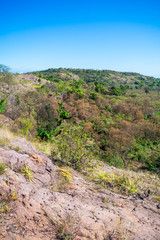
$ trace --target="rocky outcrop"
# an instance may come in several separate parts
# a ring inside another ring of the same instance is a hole
[[[0,176],[0,239],[17,240],[24,239],[28,240],[51,239],[83,239],[98,240],[117,239],[146,240],[160,239],[160,210],[157,204],[151,202],[120,195],[100,188],[93,184],[88,182],[78,173],[72,170],[66,170],[71,179],[67,179],[57,166],[44,154],[39,152],[28,142],[24,139],[20,138],[15,138],[6,146],[0,148],[0,162],[4,162],[8,166]],[[70,234],[70,238],[63,238],[65,235]],[[24,167],[28,169],[29,173],[25,172]]]

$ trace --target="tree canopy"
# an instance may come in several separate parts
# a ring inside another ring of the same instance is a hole
[[[8,72],[10,69],[8,66],[1,64],[0,65],[0,72]]]

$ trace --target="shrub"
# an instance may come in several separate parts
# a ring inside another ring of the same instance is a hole
[[[5,103],[7,99],[7,98],[5,98],[1,100],[0,103],[0,113],[4,113],[5,112],[4,105],[5,107]]]
[[[79,98],[82,98],[86,95],[82,92],[84,91],[80,88],[76,89],[72,92],[78,93],[77,94]]]
[[[136,194],[139,192],[138,180],[139,179],[133,176],[128,176],[124,174],[120,175],[116,173],[112,172],[113,173],[107,172],[98,172],[97,176],[98,178],[99,183],[103,185],[108,185],[114,188],[117,188],[120,192],[124,192],[129,195]]]
[[[110,153],[106,154],[105,153],[102,157],[102,161],[103,159],[104,161],[105,162],[109,165],[114,166],[118,168],[124,168],[125,164],[124,165],[124,160],[116,153],[108,154]]]
[[[70,182],[73,178],[71,173],[70,172],[70,171],[65,168],[59,168],[58,170],[59,174],[63,177],[66,182]]]
[[[0,174],[6,173],[5,172],[6,167],[7,167],[5,163],[1,162],[0,163]]]
[[[0,206],[0,212],[3,213],[5,212],[6,213],[10,211],[11,209],[6,203],[5,201],[1,201]]]
[[[112,95],[121,96],[122,94],[122,89],[120,88],[118,88],[114,86],[110,88],[110,94]]]
[[[64,228],[62,227],[61,226],[58,230],[57,237],[56,235],[57,239],[62,240],[74,240],[75,239],[75,235],[72,233],[68,232],[64,232]]]
[[[52,125],[47,124],[47,125],[43,127],[40,125],[37,129],[37,136],[41,138],[43,140],[47,140],[51,139],[54,134],[54,128],[53,130]]]
[[[120,176],[115,177],[114,181],[115,183],[121,191],[123,191],[128,194],[131,195],[129,194],[134,194],[139,192],[138,181],[138,179],[132,176],[127,176],[124,174],[123,174]]]
[[[58,112],[61,119],[67,119],[71,116],[69,116],[69,112],[65,111],[61,109],[62,110],[57,110],[57,112]]]
[[[93,92],[91,92],[89,96],[90,99],[95,100],[97,99],[97,94]]]
[[[73,130],[69,132],[64,131],[58,136],[57,143],[57,152],[53,151],[52,150],[52,155],[54,158],[55,154],[61,162],[76,169],[81,169],[85,168],[92,158],[92,154],[90,150],[91,150],[92,146],[87,146],[87,138],[85,134],[81,135],[77,132],[77,131]]]
[[[97,84],[95,88],[96,92],[103,93],[101,94],[106,94],[107,92],[107,91],[103,84]]]
[[[70,112],[65,111],[64,108],[63,103],[58,102],[58,103],[60,107],[60,109],[57,109],[57,111],[59,114],[59,116],[61,120],[70,118],[69,113]]]
[[[60,222],[56,224],[57,226],[56,225],[57,231],[56,238],[60,240],[74,240],[76,237],[77,233],[79,230],[80,222],[80,218],[77,213],[73,213],[75,214],[67,214],[67,215],[64,219],[60,220]]]
[[[23,135],[28,135],[29,133],[34,127],[30,119],[28,118],[23,118],[19,121],[20,125],[20,130]]]
[[[160,146],[158,142],[159,141],[151,141],[140,139],[138,139],[137,142],[134,143],[133,148],[131,148],[129,153],[128,155],[128,159],[129,157],[131,161],[137,161],[143,163],[142,168],[159,173],[160,165],[160,152],[159,148]]]
[[[31,168],[29,166],[25,165],[24,166],[22,170],[22,174],[26,177],[27,177],[27,179],[31,181],[32,179],[33,181],[33,175],[32,177],[33,172]]]

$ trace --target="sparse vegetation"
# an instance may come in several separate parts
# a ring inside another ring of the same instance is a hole
[[[8,144],[9,143],[12,138],[13,140],[14,135],[10,130],[4,127],[5,128],[1,127],[3,128],[0,128],[0,146],[4,146]]]
[[[0,162],[0,175],[5,173],[5,168],[6,170],[7,166],[4,162]]]
[[[18,196],[18,194],[17,189],[14,189],[14,191],[8,190],[10,191],[5,190],[5,192],[3,188],[2,189],[2,191],[0,187],[0,191],[1,198],[3,202],[8,202],[9,204],[9,202],[17,200]],[[0,186],[1,187],[2,187],[3,186]]]
[[[123,173],[124,174],[117,173],[113,171],[114,172],[98,172],[97,175],[97,180],[95,176],[93,177],[95,181],[99,183],[103,186],[107,186],[112,188],[115,191],[117,191],[123,194],[124,193],[128,195],[136,194],[139,193],[140,189],[140,187],[138,184],[138,177],[137,177],[130,175],[127,176],[127,175]]]
[[[67,214],[67,215],[62,221],[61,219],[61,223],[56,226],[57,227],[57,231],[56,238],[60,240],[74,240],[76,237],[76,235],[79,229],[80,220],[79,216],[75,213],[73,214]]]
[[[11,209],[7,204],[5,201],[2,201],[0,204],[0,212],[3,213],[9,212]]]
[[[30,181],[34,180],[33,179],[33,172],[31,168],[29,166],[25,165],[24,166],[22,170],[22,174]]]
[[[70,182],[73,178],[72,175],[68,169],[64,168],[59,168],[58,170],[59,174],[63,177],[66,182]]]

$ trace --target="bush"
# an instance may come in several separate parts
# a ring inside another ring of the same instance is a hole
[[[107,93],[106,89],[103,84],[96,84],[95,90],[97,90],[95,91],[103,94],[106,94]]]
[[[48,124],[44,127],[43,127],[40,125],[37,129],[37,136],[41,138],[43,140],[47,140],[51,139],[51,138],[54,134],[54,129],[51,127],[53,126]]]
[[[79,98],[82,98],[86,95],[82,92],[84,91],[80,88],[76,89],[75,88],[74,92],[77,93],[77,94]]]
[[[59,114],[59,116],[61,120],[70,118],[69,113],[70,112],[65,111],[64,108],[63,103],[58,102],[58,103],[60,107],[60,109],[57,109],[57,111]]]
[[[128,156],[129,157],[131,161],[137,161],[143,163],[142,168],[159,173],[160,165],[160,146],[158,142],[159,141],[150,141],[139,139],[134,145],[132,149],[130,149]]]
[[[5,172],[5,170],[7,166],[5,163],[1,162],[0,163],[0,174],[6,173]]]
[[[93,92],[91,92],[89,96],[90,99],[95,100],[97,99],[97,94]]]
[[[79,133],[77,131],[73,130],[74,131],[67,132],[65,131],[61,133],[62,134],[58,136],[57,143],[57,151],[52,151],[52,155],[55,159],[55,156],[63,163],[74,168],[75,169],[82,169],[86,167],[92,158],[92,155],[91,150],[93,150],[91,146],[87,144],[87,140],[88,140],[85,134],[81,135],[79,135]]]
[[[66,183],[67,182],[71,182],[72,179],[73,181],[73,177],[69,170],[65,168],[59,168],[58,171],[61,176],[61,178],[62,176]]]
[[[58,112],[61,119],[67,119],[71,116],[69,116],[69,112],[65,111],[61,109],[62,110],[57,110],[57,112]]]
[[[76,237],[77,233],[79,230],[80,222],[80,218],[78,214],[76,213],[72,214],[67,214],[64,219],[62,219],[54,225],[58,225],[56,227],[57,230],[56,239],[63,240],[74,240]]]
[[[114,152],[113,154],[109,154],[109,153],[103,155],[102,158],[103,161],[112,166],[114,166],[118,168],[124,168],[125,164],[124,165],[124,160],[116,153]]]
[[[29,133],[34,127],[30,119],[26,118],[23,118],[19,121],[20,125],[20,130],[23,135],[28,135]]]
[[[22,174],[30,181],[34,180],[33,179],[33,175],[32,177],[33,171],[32,170],[29,166],[25,165],[24,166],[22,170]]]
[[[114,86],[110,88],[110,94],[112,95],[121,96],[122,94],[122,89]]]
[[[4,105],[5,107],[5,103],[7,99],[7,98],[5,98],[1,100],[0,103],[0,113],[4,113],[5,112]]]
[[[127,175],[123,173],[122,175],[112,172],[113,173],[107,172],[98,172],[97,179],[99,183],[105,186],[106,185],[107,185],[114,188],[115,190],[116,188],[119,192],[124,193],[128,195],[136,194],[139,193],[139,188],[138,181],[139,179],[131,175],[132,176]]]

